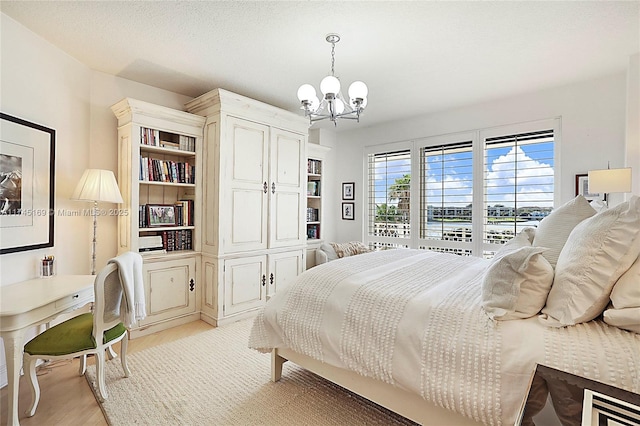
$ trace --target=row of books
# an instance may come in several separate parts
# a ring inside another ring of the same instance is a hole
[[[319,239],[320,235],[319,236],[320,230],[319,225],[315,224],[311,225],[307,225],[307,239]]]
[[[163,160],[140,156],[140,172],[139,177],[140,181],[166,182],[175,183],[195,183],[195,166],[187,162],[179,162],[167,160]]]
[[[156,226],[194,226],[194,200],[179,200],[173,205],[160,205],[144,204],[139,206],[139,228],[148,228]]]
[[[319,196],[320,194],[320,182],[318,181],[308,181],[307,184],[307,196]]]
[[[307,222],[315,222],[319,221],[319,209],[308,207],[307,210]]]
[[[322,162],[319,160],[308,159],[308,173],[311,174],[322,174],[321,167]]]
[[[163,249],[167,251],[167,252],[185,250],[193,250],[192,234],[192,230],[177,230],[173,231],[162,231],[162,239]]]
[[[180,135],[164,132],[155,129],[141,128],[141,141],[143,145],[161,147],[184,151],[195,152],[195,138],[190,136]]]

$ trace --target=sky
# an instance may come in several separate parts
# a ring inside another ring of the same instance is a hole
[[[487,184],[486,203],[492,206],[498,204],[513,206],[517,202],[518,207],[530,206],[553,207],[554,167],[553,154],[554,150],[553,141],[544,141],[539,143],[502,147],[493,147],[485,150],[485,177]],[[430,155],[426,158],[425,169],[427,173],[427,205],[464,206],[472,203],[472,163],[471,148],[465,151],[442,155]],[[392,160],[384,162],[377,162],[375,166],[375,198],[377,204],[387,203],[396,205],[398,200],[388,203],[388,187],[394,184],[395,180],[410,172],[410,158],[408,153],[403,156],[397,156]],[[516,201],[513,195],[514,191],[518,194]],[[514,170],[516,158],[518,170]]]

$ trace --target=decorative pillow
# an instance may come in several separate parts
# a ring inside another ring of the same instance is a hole
[[[564,326],[589,321],[601,314],[608,303],[614,284],[630,267],[640,253],[640,197],[634,196],[628,201],[579,223],[571,233],[558,259],[554,281],[541,317],[543,323],[553,326]]]
[[[540,254],[547,249],[540,247],[531,246],[534,230],[529,228],[524,230],[498,250],[491,263],[485,272],[482,285],[482,305],[484,309],[491,318],[497,320],[505,320],[527,318],[538,314],[544,305],[553,280],[554,271],[549,262]]]
[[[330,243],[336,253],[338,258],[346,257],[359,254],[371,252],[371,250],[360,241],[351,241],[353,242],[341,243]]]
[[[547,247],[549,249],[542,254],[555,269],[560,252],[574,227],[584,220],[597,213],[583,196],[579,195],[577,197],[554,210],[539,223],[532,245],[535,246]]]
[[[338,256],[335,251],[331,244],[325,243],[324,243],[320,246],[319,250],[321,250],[325,254],[327,263],[329,261],[335,260],[339,257]]]
[[[640,334],[640,307],[632,307],[634,308],[609,309],[604,312],[604,321],[608,324],[613,326]]]
[[[640,256],[634,263],[620,278],[614,286],[610,296],[613,308],[607,309],[604,313],[604,321],[610,325],[640,333]]]

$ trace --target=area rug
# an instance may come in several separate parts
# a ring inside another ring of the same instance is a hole
[[[251,319],[216,328],[185,338],[130,354],[128,360],[132,375],[124,379],[119,359],[107,362],[105,373],[108,398],[101,406],[108,422],[111,426],[131,425],[275,425],[413,425],[415,424],[346,390],[288,362],[284,364],[282,379],[276,383],[270,382],[270,355],[256,352],[247,347]],[[95,388],[95,366],[90,366],[86,372],[88,382]]]

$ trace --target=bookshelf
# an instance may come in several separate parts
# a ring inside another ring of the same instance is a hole
[[[204,118],[199,116],[133,99],[127,98],[111,107],[118,120],[118,180],[127,214],[118,217],[118,254],[129,250],[143,254],[143,272],[147,310],[147,316],[132,333],[132,337],[138,336],[199,319],[198,274],[201,243],[199,237],[202,197],[202,154]]]
[[[326,156],[331,148],[314,143],[307,143],[307,185],[306,208],[306,218],[307,248],[306,265],[307,269],[315,266],[315,252],[320,246],[324,240],[325,232],[326,234],[323,200],[326,195]]]

